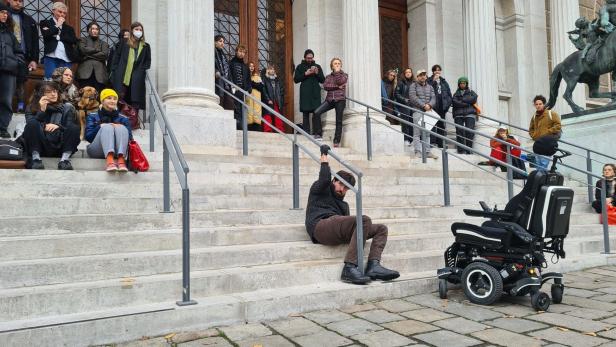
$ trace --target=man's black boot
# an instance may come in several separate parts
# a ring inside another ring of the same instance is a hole
[[[369,260],[367,264],[366,270],[365,274],[373,280],[380,280],[387,281],[395,279],[400,276],[399,272],[392,270],[386,268],[381,265],[379,260]]]
[[[345,263],[342,272],[341,276],[341,280],[348,283],[359,284],[366,284],[370,282],[370,277],[361,274],[359,270],[356,265],[349,263]]]

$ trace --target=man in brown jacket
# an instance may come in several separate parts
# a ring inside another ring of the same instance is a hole
[[[545,108],[546,98],[542,95],[537,95],[533,100],[536,111],[534,115],[532,116],[529,127],[529,134],[534,141],[535,141],[544,136],[548,136],[560,137],[561,131],[561,123],[560,116],[556,112]],[[537,162],[536,164],[543,168],[547,169],[550,161],[548,158],[537,156],[536,158]]]

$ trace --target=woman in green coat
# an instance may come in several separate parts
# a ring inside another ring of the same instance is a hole
[[[303,129],[307,132],[314,135],[318,140],[322,137],[311,131],[310,122],[310,112],[314,115],[314,111],[321,103],[321,88],[319,84],[324,82],[325,78],[321,66],[314,62],[314,52],[308,48],[304,53],[304,60],[296,67],[294,75],[294,83],[300,83],[300,110],[303,114]],[[313,125],[312,129],[321,129],[321,121],[320,117],[313,117]]]

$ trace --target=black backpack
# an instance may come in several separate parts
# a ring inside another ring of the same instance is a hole
[[[15,141],[0,139],[0,160],[19,161],[24,159],[24,151],[22,145]]]

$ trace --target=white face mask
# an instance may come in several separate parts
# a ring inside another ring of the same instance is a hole
[[[143,32],[141,31],[133,30],[132,34],[138,39],[139,39],[143,36]]]

